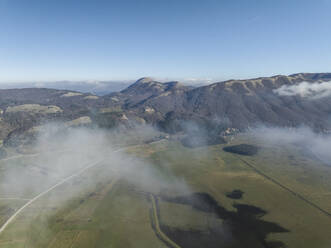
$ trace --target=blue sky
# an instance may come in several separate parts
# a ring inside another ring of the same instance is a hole
[[[0,82],[41,80],[103,80],[134,79],[144,76],[176,79],[189,78],[214,79],[245,78],[302,72],[322,72],[331,71],[331,0],[180,0],[121,0],[115,1],[85,0],[0,0]]]

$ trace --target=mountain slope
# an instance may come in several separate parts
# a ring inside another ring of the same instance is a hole
[[[282,75],[245,80],[230,80],[196,88],[183,85],[177,81],[162,83],[149,78],[142,78],[124,90],[104,96],[100,96],[72,91],[39,88],[0,90],[0,139],[4,139],[16,133],[21,133],[34,127],[50,121],[71,121],[82,117],[85,121],[90,118],[92,124],[107,128],[120,124],[129,125],[133,122],[153,124],[168,132],[177,132],[183,130],[183,123],[194,123],[205,127],[206,131],[212,130],[213,134],[236,132],[257,125],[265,125],[293,127],[303,125],[309,126],[318,131],[326,131],[331,129],[330,119],[331,113],[331,73],[300,73],[287,76]],[[309,97],[299,94],[304,89],[311,93],[318,87],[323,97]],[[282,88],[300,90],[298,94],[280,94]],[[307,82],[302,86],[301,82]]]
[[[326,129],[330,127],[329,118],[331,111],[331,97],[326,97],[319,99],[313,99],[302,97],[298,95],[288,96],[281,96],[274,91],[285,85],[289,86],[293,85],[297,85],[303,82],[317,83],[325,81],[331,81],[331,73],[301,73],[288,76],[281,76],[283,75],[246,80],[230,80],[196,88],[184,87],[177,82],[165,83],[164,84],[145,78],[141,79],[120,93],[111,95],[117,98],[127,113],[135,113],[149,122],[164,125],[165,122],[168,125],[181,119],[206,122],[227,123],[227,126],[241,129],[260,124],[287,126],[307,125],[319,130]]]

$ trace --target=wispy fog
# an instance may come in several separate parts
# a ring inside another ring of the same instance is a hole
[[[274,128],[266,127],[260,127],[250,130],[249,133],[254,137],[258,138],[259,141],[263,143],[277,145],[295,144],[309,150],[315,156],[319,159],[323,161],[324,163],[331,164],[331,154],[330,150],[331,146],[331,134],[321,134],[313,132],[310,128],[305,127],[295,128],[284,128],[272,127]]]
[[[159,167],[152,164],[145,160],[127,152],[127,140],[121,141],[118,136],[123,131],[119,130],[112,132],[96,129],[81,128],[65,129],[61,125],[55,124],[51,124],[40,129],[35,146],[39,154],[33,157],[25,157],[9,160],[1,167],[0,197],[12,197],[31,198],[47,190],[64,179],[69,178],[68,182],[75,180],[71,176],[83,171],[79,177],[86,178],[78,184],[80,191],[84,191],[92,184],[101,183],[110,180],[115,177],[120,180],[127,182],[135,188],[146,192],[157,193],[164,191],[185,194],[189,192],[189,188],[183,180],[178,178],[174,175],[164,175]],[[148,139],[153,135],[158,135],[157,131],[150,127],[138,127],[128,133],[134,139],[138,137],[141,141],[145,135]],[[57,195],[52,199],[55,201],[64,201],[73,197],[68,190],[65,194]]]
[[[293,96],[297,95],[306,98],[317,99],[330,96],[331,94],[331,82],[313,83],[305,82],[301,82],[301,83],[294,85],[284,85],[279,88],[274,90],[275,93],[282,96]]]

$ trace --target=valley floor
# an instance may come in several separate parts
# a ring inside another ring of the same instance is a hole
[[[89,169],[87,173],[80,174],[44,195],[23,210],[0,235],[0,248],[59,248],[164,247],[233,247],[262,247],[325,248],[331,246],[330,230],[331,226],[331,168],[311,157],[299,147],[295,146],[284,147],[259,144],[247,138],[238,136],[228,144],[197,148],[185,148],[179,143],[165,140],[155,143],[141,145],[129,148],[125,153],[139,158],[152,166],[156,178],[163,178],[164,182],[169,182],[156,190],[144,186],[143,182],[134,182],[123,176],[106,162]],[[18,157],[11,160],[0,161],[0,227],[4,224],[18,209],[35,196],[60,180],[56,176],[42,189],[38,187],[43,177],[43,173],[53,173],[43,171],[43,161],[32,157]],[[29,177],[35,180],[35,191],[14,187],[15,182],[4,180],[4,175],[19,168],[24,178]],[[262,147],[257,155],[249,156],[239,155],[223,151],[223,146],[248,143]],[[175,190],[178,183],[180,190]]]

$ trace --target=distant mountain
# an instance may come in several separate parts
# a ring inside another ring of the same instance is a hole
[[[100,96],[108,94],[114,92],[120,91],[124,89],[130,85],[130,81],[106,81],[90,80],[88,81],[66,81],[44,82],[36,82],[14,83],[0,83],[0,89],[7,89],[20,88],[18,89],[27,88],[48,88],[53,89],[66,90],[77,91],[87,93],[92,93]]]
[[[104,96],[68,90],[61,90],[41,88],[14,89],[0,90],[0,139],[5,140],[18,134],[49,121],[63,121],[72,123],[97,125],[105,128],[109,128],[119,124],[130,125],[136,122],[154,125],[170,133],[174,133],[182,130],[185,123],[194,123],[203,127],[208,133],[210,129],[215,134],[228,134],[246,129],[261,124],[267,125],[293,127],[303,125],[309,126],[318,131],[327,131],[331,129],[331,73],[300,73],[287,76],[282,75],[245,80],[229,80],[195,88],[176,81],[162,83],[149,78],[141,78],[131,85],[118,92],[111,93]]]
[[[240,130],[252,126],[260,124],[270,125],[289,126],[307,125],[317,129],[328,129],[330,126],[329,118],[331,113],[331,97],[328,96],[314,99],[303,97],[299,95],[279,95],[276,91],[283,86],[289,86],[300,85],[303,81],[311,84],[331,81],[331,73],[301,73],[288,76],[282,76],[282,75],[245,80],[230,80],[216,83],[201,87],[193,88],[182,85],[178,82],[160,83],[147,78],[140,79],[132,85],[119,93],[114,93],[107,97],[116,97],[125,111],[130,112],[134,112],[141,117],[152,122],[157,123],[164,127],[168,127],[179,120],[194,120],[194,121],[218,125],[221,123]]]

